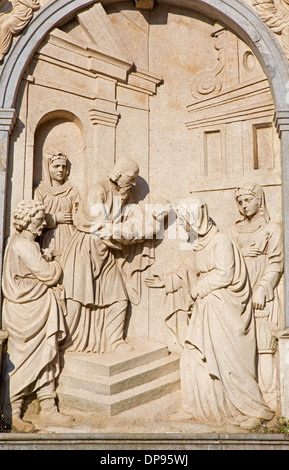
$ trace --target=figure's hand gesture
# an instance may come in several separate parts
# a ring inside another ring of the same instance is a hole
[[[266,302],[266,296],[264,288],[262,286],[258,286],[256,290],[253,295],[253,305],[255,309],[260,310],[264,310]]]
[[[146,278],[144,281],[144,282],[147,287],[154,288],[161,288],[165,287],[165,283],[164,282],[159,275],[153,275],[153,277],[151,278]]]
[[[49,248],[45,248],[47,249],[44,249],[43,254],[43,258],[48,262],[52,261],[53,259],[53,253]]]
[[[152,214],[153,218],[155,218],[159,222],[168,217],[168,213],[171,211],[172,207],[171,202],[170,204],[167,200],[165,204],[160,204],[154,207]]]
[[[259,248],[258,248],[255,246],[249,246],[247,247],[243,247],[242,250],[242,255],[245,257],[255,257],[259,256],[264,252]]]
[[[56,215],[56,222],[59,224],[73,224],[72,212],[58,212]]]

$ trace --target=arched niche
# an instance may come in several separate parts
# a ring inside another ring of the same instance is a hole
[[[34,138],[34,152],[33,175],[33,189],[39,184],[42,176],[42,167],[43,157],[48,150],[56,150],[66,155],[69,161],[69,179],[75,188],[81,188],[85,187],[85,154],[85,146],[83,136],[83,131],[81,123],[76,116],[66,111],[59,110],[47,114],[40,121],[35,131]]]

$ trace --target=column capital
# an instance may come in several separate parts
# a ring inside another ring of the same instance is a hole
[[[104,126],[113,127],[115,128],[117,126],[119,118],[119,113],[115,112],[109,112],[101,110],[95,109],[90,109],[89,112],[91,120],[94,125],[100,124]]]
[[[6,131],[9,135],[12,131],[17,118],[17,114],[15,109],[11,108],[7,109],[4,108],[0,109],[0,131]]]
[[[278,133],[281,138],[281,136],[283,131],[288,132],[289,130],[289,110],[282,110],[275,112],[274,119],[275,125]]]

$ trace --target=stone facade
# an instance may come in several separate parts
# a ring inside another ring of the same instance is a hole
[[[68,199],[62,199],[61,208],[46,209],[46,230],[53,229],[54,253],[47,263],[58,263],[64,274],[63,282],[67,300],[81,302],[70,293],[65,271],[67,263],[66,246],[77,230],[89,240],[90,228],[84,229],[84,219],[93,205],[83,208],[87,200],[99,204],[100,181],[119,182],[111,177],[112,168],[125,157],[138,165],[137,178],[123,199],[123,208],[133,198],[138,208],[155,227],[148,233],[141,230],[133,212],[120,221],[131,236],[122,235],[123,258],[118,256],[119,245],[109,246],[108,251],[116,262],[128,293],[125,299],[116,281],[106,280],[102,266],[99,272],[101,287],[92,286],[95,292],[107,283],[115,289],[117,301],[128,301],[122,332],[134,349],[106,363],[107,350],[102,354],[89,353],[81,367],[77,358],[82,361],[85,349],[61,352],[64,359],[63,373],[59,377],[59,407],[68,412],[76,401],[80,410],[112,415],[170,393],[178,392],[188,371],[179,374],[179,361],[194,309],[191,305],[173,318],[174,328],[168,327],[168,286],[152,290],[145,279],[175,271],[182,261],[190,260],[191,252],[185,248],[185,236],[175,219],[171,219],[168,205],[176,209],[181,201],[189,198],[205,201],[211,217],[222,233],[231,238],[240,215],[235,191],[252,183],[250,196],[261,202],[255,212],[261,228],[271,221],[275,228],[267,229],[263,248],[249,255],[238,246],[248,270],[248,277],[254,291],[249,265],[252,257],[256,266],[265,260],[260,277],[264,278],[272,258],[274,277],[261,282],[267,296],[262,307],[252,298],[256,327],[255,342],[261,327],[271,347],[255,346],[258,371],[256,380],[266,402],[279,416],[289,417],[288,399],[287,330],[289,326],[288,293],[288,167],[287,163],[289,103],[287,98],[289,78],[287,39],[289,8],[286,0],[256,1],[165,0],[161,1],[124,1],[59,0],[32,2],[18,0],[4,5],[0,28],[2,62],[0,66],[0,97],[1,181],[0,208],[2,259],[14,231],[16,209],[22,200],[40,199],[45,206],[48,196],[39,190],[52,161],[65,155],[66,172],[57,190],[51,173],[51,201],[60,201],[60,194],[69,187],[73,188],[73,207],[78,215],[73,220],[71,208],[65,209]],[[115,305],[115,301],[98,299],[82,303],[85,310],[81,315],[93,329],[92,317],[100,306]],[[63,236],[61,248],[56,248],[58,227],[72,225],[73,230]],[[90,282],[81,270],[71,275],[75,286]],[[274,302],[274,329],[258,319],[267,315]],[[128,365],[130,356],[143,368],[139,373]],[[89,252],[92,265],[96,260],[89,250],[78,255],[81,260]],[[106,247],[105,236],[97,227],[97,236]],[[106,199],[113,193],[102,182]],[[120,378],[128,385],[120,385],[115,375],[127,373]],[[247,230],[258,238],[257,225]],[[87,375],[75,382],[81,368]],[[241,215],[246,223],[252,219],[244,211]],[[3,289],[2,300],[5,304],[8,290]],[[109,232],[108,239],[115,241],[115,233]],[[11,277],[22,275],[11,268]],[[72,327],[68,320],[68,329],[73,338]],[[283,237],[276,234],[283,226]],[[271,239],[278,238],[273,248]],[[220,289],[230,289],[225,283]]]

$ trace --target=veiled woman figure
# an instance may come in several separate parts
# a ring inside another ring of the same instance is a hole
[[[78,193],[67,179],[69,172],[69,163],[67,157],[60,152],[56,151],[51,151],[44,155],[42,180],[35,191],[35,200],[42,202],[45,207],[46,217],[46,227],[40,240],[41,249],[49,249],[53,252],[53,256],[58,258],[63,251],[68,240],[75,230],[73,223],[73,217],[77,210],[79,199]]]
[[[271,420],[275,414],[265,403],[256,379],[255,362],[256,346],[250,286],[244,261],[237,247],[226,234],[220,232],[209,217],[207,205],[200,200],[187,200],[180,204],[177,211],[178,219],[188,232],[197,236],[187,257],[187,265],[174,272],[146,281],[148,287],[166,287],[167,294],[176,298],[175,310],[191,305],[191,315],[180,363],[183,412],[179,413],[176,419],[191,419],[198,422],[213,424],[220,424],[230,423],[248,429],[260,424],[261,420]],[[174,288],[169,293],[168,285]]]
[[[232,231],[232,235],[244,257],[248,271],[253,293],[253,301],[256,323],[257,344],[259,355],[258,368],[259,382],[263,393],[270,394],[276,387],[276,369],[274,365],[273,357],[276,351],[276,333],[279,327],[280,306],[277,288],[283,272],[283,245],[281,228],[279,224],[271,220],[266,204],[264,191],[259,184],[249,182],[238,188],[235,192],[235,197],[239,211],[242,217],[236,223]]]

